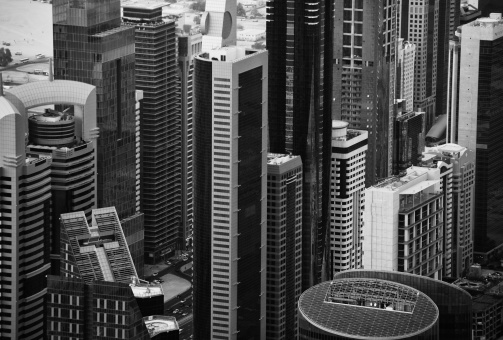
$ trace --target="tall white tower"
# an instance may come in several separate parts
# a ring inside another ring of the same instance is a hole
[[[236,45],[236,20],[237,6],[235,0],[208,0],[206,3],[206,10],[203,14],[201,22],[202,34],[203,34],[202,47],[202,51],[208,51],[217,48],[227,46],[232,46]]]

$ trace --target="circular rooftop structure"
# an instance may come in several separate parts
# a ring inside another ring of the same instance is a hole
[[[334,339],[438,339],[438,331],[439,310],[433,301],[426,295],[411,287],[390,281],[375,279],[347,278],[322,283],[308,289],[300,296],[299,305],[301,334],[320,334],[329,335]],[[304,339],[312,339],[308,336],[300,337]]]
[[[349,123],[344,121],[338,120],[332,120],[332,129],[338,129],[347,128],[349,125]]]
[[[32,142],[39,145],[51,146],[68,145],[73,143],[75,131],[75,121],[73,116],[63,113],[48,109],[43,114],[30,116],[28,120],[29,126],[29,137]]]

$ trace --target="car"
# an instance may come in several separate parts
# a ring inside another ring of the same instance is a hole
[[[182,257],[183,262],[184,261],[187,261],[189,259],[186,257]]]
[[[179,309],[175,309],[173,312],[173,314],[177,314],[179,311]]]
[[[179,302],[183,304],[184,302],[185,304],[185,299],[184,299]]]
[[[189,313],[185,312],[181,314],[183,315],[181,316],[184,316],[189,315],[187,314]]]
[[[171,266],[171,262],[166,260],[165,263],[165,264],[169,266],[170,264]]]
[[[158,276],[158,272],[155,272],[151,275],[154,276]]]
[[[22,52],[19,52],[19,51],[14,54],[16,55],[22,55]]]
[[[158,281],[159,283],[163,283],[165,281],[163,279],[159,279]]]

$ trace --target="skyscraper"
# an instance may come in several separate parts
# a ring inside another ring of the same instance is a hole
[[[181,192],[182,197],[181,206],[181,221],[183,229],[183,236],[187,246],[192,245],[193,225],[193,153],[193,116],[194,64],[194,56],[202,51],[202,34],[195,31],[191,31],[190,27],[184,26],[184,31],[177,34],[178,44],[178,84],[177,88],[178,92],[179,108],[178,106],[181,123],[181,175],[182,173]]]
[[[503,158],[501,154],[503,146],[503,89],[501,85],[503,81],[503,21],[500,14],[492,14],[490,18],[482,18],[468,24],[461,26],[461,40],[459,86],[459,103],[458,144],[469,149],[475,151],[476,163],[475,197],[474,246],[475,253],[484,257],[488,255],[494,248],[503,244],[503,235],[499,216],[502,202],[503,183],[501,179],[503,175]]]
[[[53,212],[80,207],[85,208],[94,202],[94,152],[92,146],[98,135],[96,127],[96,94],[94,86],[71,81],[43,81],[26,84],[12,89],[4,94],[0,75],[0,205],[2,212],[0,217],[2,238],[0,242],[0,260],[4,266],[0,275],[0,284],[4,292],[0,297],[2,313],[0,337],[19,339],[37,339],[43,336],[45,329],[45,308],[43,304],[47,286],[47,276],[50,272],[52,259],[57,262],[59,242],[53,238],[60,233],[51,219]],[[35,118],[28,124],[28,110],[49,103],[63,103],[74,106],[74,116],[63,118],[58,114]],[[31,132],[31,142],[50,143],[51,147],[36,147],[29,145],[27,149],[25,144],[27,133]],[[66,159],[71,159],[75,168],[67,170]],[[81,177],[75,175],[74,171],[80,172]],[[78,140],[73,140],[76,133]]]
[[[89,0],[79,1],[53,0],[53,11],[54,75],[56,79],[74,80],[96,86],[97,106],[97,119],[100,135],[97,145],[97,207],[115,206],[130,247],[133,253],[143,253],[143,215],[137,211],[136,170],[136,154],[135,119],[135,35],[133,27],[121,26],[120,7],[120,0]],[[142,255],[133,254],[137,267],[143,268]]]
[[[267,52],[251,50],[240,47],[226,47],[205,52],[195,57],[194,166],[194,309],[195,339],[265,339],[266,263],[266,205],[267,109],[266,105],[267,91]]]
[[[289,0],[285,2],[267,1],[267,43],[270,61],[268,78],[269,82],[268,106],[269,120],[269,147],[271,153],[291,153],[302,158],[304,182],[303,193],[303,239],[302,261],[303,288],[306,289],[327,275],[326,259],[329,198],[329,167],[332,79],[333,1],[308,2],[296,0]]]
[[[302,266],[302,162],[299,156],[269,153],[267,165],[267,277],[266,308],[266,339],[297,339],[298,322],[297,317],[297,301],[301,294]]]
[[[367,149],[368,132],[364,130],[347,130],[348,122],[332,121],[332,140],[330,202],[330,279],[337,272],[350,269],[361,268],[362,264],[362,243],[363,209],[365,205],[364,191],[365,187],[365,161]]]
[[[439,31],[439,0],[401,0],[401,28],[400,37],[416,45],[416,54],[414,84],[414,109],[425,112],[427,130],[433,125],[435,118],[436,106],[437,66]]]
[[[206,52],[212,49],[224,46],[232,46],[236,45],[236,19],[237,9],[236,11],[237,2],[228,0],[211,0],[206,3],[205,11],[202,16],[201,21],[201,33],[203,34],[202,45],[202,50]]]
[[[181,210],[181,179],[182,175],[181,158],[181,121],[177,111],[176,94],[176,38],[174,21],[164,22],[162,18],[162,5],[149,5],[136,4],[123,6],[123,20],[125,26],[135,27],[135,60],[136,88],[143,91],[141,123],[142,169],[142,210],[144,214],[145,246],[145,262],[152,264],[156,263],[165,255],[184,246]]]
[[[396,53],[395,49],[398,37],[397,10],[396,0],[349,0],[335,2],[335,8],[333,70],[334,85],[333,90],[333,118],[348,122],[351,129],[359,129],[368,131],[368,147],[366,165],[366,187],[374,184],[380,179],[388,177],[391,173],[393,156],[392,149],[394,115],[393,108],[395,97],[396,76],[395,63]]]

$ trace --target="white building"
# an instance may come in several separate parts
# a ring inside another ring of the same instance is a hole
[[[443,191],[443,184],[440,168],[412,167],[407,170],[407,174],[402,177],[392,177],[370,188],[365,191],[365,202],[363,236],[363,269],[399,271],[441,279],[443,272],[443,252],[445,195]]]
[[[194,118],[194,321],[197,326],[193,337],[201,339],[237,339],[240,332],[250,338],[264,339],[266,332],[266,260],[267,226],[266,222],[267,148],[267,92],[268,56],[267,51],[258,51],[234,46],[210,50],[195,56],[194,87],[195,99]]]
[[[246,41],[255,42],[259,40],[267,38],[266,37],[266,31],[262,29],[247,29],[243,30],[237,31],[237,40],[242,41]]]
[[[415,61],[416,45],[404,40],[403,38],[400,38],[398,43],[397,54],[398,63],[397,68],[397,91],[396,98],[406,100],[405,112],[409,112],[413,111],[414,103],[414,65]]]
[[[368,131],[347,129],[347,122],[332,120],[331,163],[330,211],[330,245],[331,273],[335,274],[337,272],[350,269],[361,268],[362,262],[362,232],[364,197],[365,181],[365,166],[366,152],[368,148]]]
[[[224,46],[232,46],[236,45],[236,25],[237,19],[236,15],[237,9],[237,2],[232,0],[208,0],[206,3],[205,11],[202,16],[200,25],[203,36],[202,41],[202,51],[207,51]]]

